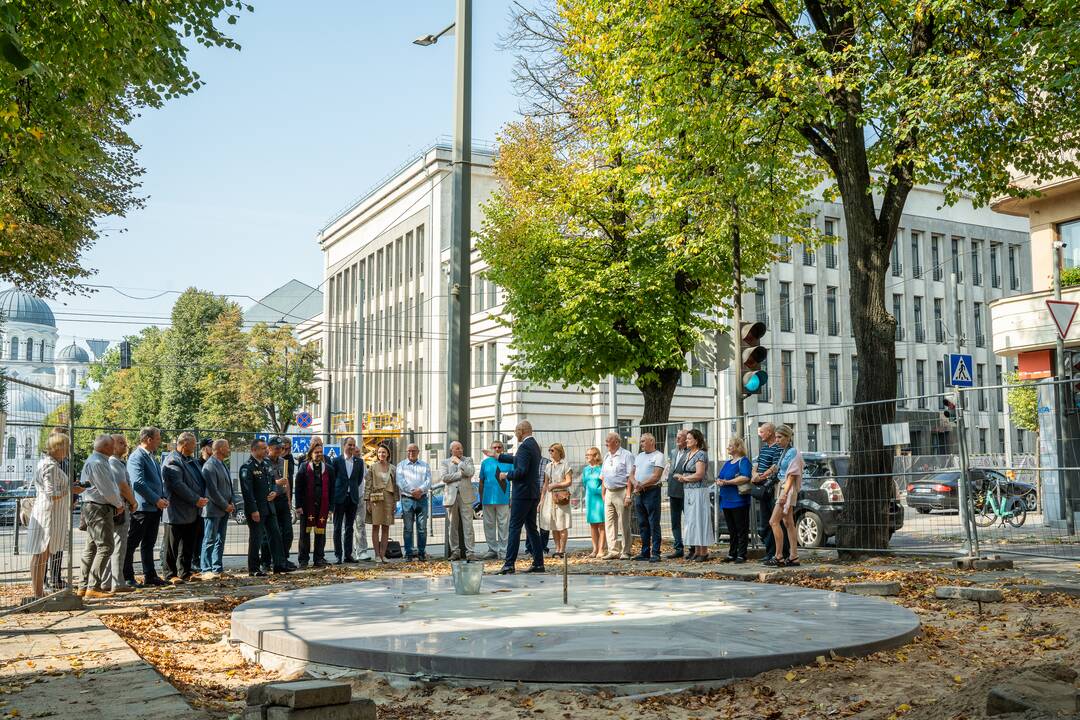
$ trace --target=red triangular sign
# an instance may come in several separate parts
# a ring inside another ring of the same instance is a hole
[[[1046,300],[1047,307],[1058,330],[1060,336],[1064,339],[1067,335],[1070,327],[1078,308],[1079,303],[1071,301],[1050,300]]]

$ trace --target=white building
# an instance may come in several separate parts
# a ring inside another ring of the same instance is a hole
[[[323,418],[353,416],[357,411],[398,413],[423,444],[441,448],[445,424],[446,294],[451,226],[450,147],[437,145],[416,157],[330,222],[317,237],[324,256],[326,299],[324,304],[325,370]],[[956,351],[950,272],[959,271],[965,352],[973,353],[978,384],[995,385],[1006,369],[990,349],[987,303],[1001,296],[1029,288],[1029,256],[1023,222],[974,207],[966,201],[947,209],[937,188],[921,187],[912,192],[899,232],[887,289],[901,324],[897,335],[898,397],[926,396],[943,390],[944,354]],[[747,401],[747,413],[785,420],[796,427],[803,449],[846,451],[849,437],[845,426],[853,396],[853,355],[843,207],[822,202],[817,219],[820,229],[841,239],[812,253],[795,246],[790,258],[748,282],[743,317],[766,321],[771,380],[764,395]],[[471,415],[476,441],[488,442],[496,430],[496,387],[508,357],[509,332],[494,321],[501,308],[501,291],[483,278],[483,263],[474,251]],[[539,431],[598,430],[608,424],[608,388],[540,387],[515,379],[510,371],[503,386],[501,431],[508,432],[520,417],[528,417]],[[702,422],[731,415],[734,368],[715,374],[691,357],[672,404],[671,420]],[[974,410],[972,449],[994,453],[1016,439],[1007,432],[1002,400],[994,393],[987,393]],[[928,452],[944,447],[947,430],[931,401],[912,399],[901,405],[913,420],[911,451]],[[490,151],[474,150],[472,170],[473,229],[482,227],[481,205],[495,188]],[[640,420],[643,402],[635,385],[621,384],[618,395],[618,425],[630,427]]]

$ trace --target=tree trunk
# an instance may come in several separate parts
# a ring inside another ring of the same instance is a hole
[[[669,421],[671,406],[674,394],[681,376],[681,370],[669,368],[665,369],[643,368],[638,373],[639,380],[636,383],[643,396],[644,406],[641,424],[642,432],[650,432],[656,437],[658,444],[662,445],[666,436],[663,425]],[[645,383],[640,378],[647,373],[655,373],[659,378]]]

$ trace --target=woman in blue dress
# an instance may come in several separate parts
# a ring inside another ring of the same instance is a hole
[[[601,476],[602,460],[600,452],[595,446],[586,450],[586,458],[587,464],[582,471],[582,480],[585,490],[586,519],[590,526],[592,545],[592,551],[588,557],[598,558],[606,554],[605,523],[603,500],[603,488]]]
[[[730,540],[728,555],[722,562],[746,563],[749,536],[750,486],[752,471],[750,462],[746,455],[746,446],[741,438],[736,437],[728,441],[727,450],[730,459],[719,470],[716,483],[719,487],[719,502],[725,518]]]

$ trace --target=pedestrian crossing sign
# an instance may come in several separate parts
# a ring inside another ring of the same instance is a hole
[[[974,383],[972,375],[973,359],[971,355],[961,354],[949,354],[949,384],[954,387],[972,387]]]

